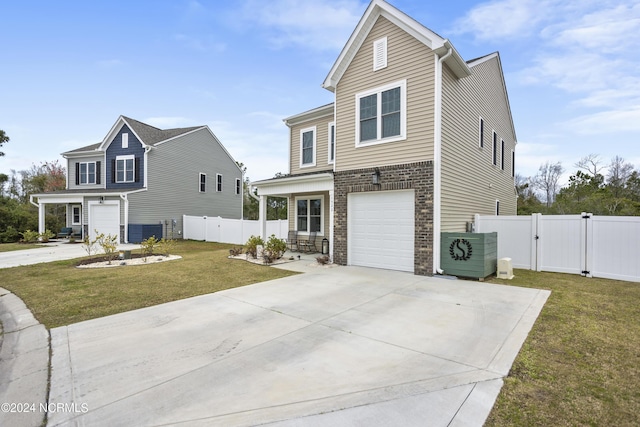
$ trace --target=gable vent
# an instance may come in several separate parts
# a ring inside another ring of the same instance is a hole
[[[387,67],[387,37],[374,41],[373,46],[373,69],[374,71],[382,69]]]

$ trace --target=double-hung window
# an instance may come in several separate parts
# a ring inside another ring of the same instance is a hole
[[[86,163],[79,163],[79,184],[96,184],[96,162],[88,162]]]
[[[319,234],[323,234],[323,196],[309,196],[311,197],[300,198],[296,198],[296,219],[297,231],[302,233],[315,232]]]
[[[216,174],[216,191],[218,192],[222,192],[223,190],[223,175],[221,174]]]
[[[316,127],[312,127],[310,128],[302,129],[300,132],[300,167],[310,167],[316,165]]]
[[[81,206],[79,205],[76,205],[72,206],[72,225],[81,225]]]
[[[127,156],[117,156],[115,164],[116,168],[115,172],[116,182],[119,183],[129,183],[135,181],[135,159],[133,155]]]
[[[356,146],[395,141],[406,139],[406,80],[405,80],[368,91],[356,94]]]
[[[203,193],[206,192],[206,174],[204,173],[199,173],[199,192]]]

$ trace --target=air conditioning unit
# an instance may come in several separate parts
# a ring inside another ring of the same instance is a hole
[[[506,279],[510,280],[514,277],[513,273],[512,262],[511,258],[500,258],[497,263],[497,278],[502,279]]]

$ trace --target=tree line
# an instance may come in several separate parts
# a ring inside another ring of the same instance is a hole
[[[532,213],[555,214],[577,214],[587,212],[599,215],[632,216],[640,215],[640,171],[635,169],[633,165],[620,156],[615,156],[607,165],[598,154],[589,154],[574,164],[575,170],[565,185],[560,186],[560,179],[566,171],[560,162],[555,163],[547,162],[540,166],[537,174],[531,178],[517,174],[515,180],[516,189],[518,196],[518,215],[527,215]]]

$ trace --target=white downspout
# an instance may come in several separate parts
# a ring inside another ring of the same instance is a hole
[[[440,266],[441,253],[440,249],[441,239],[441,174],[442,170],[441,166],[442,120],[442,64],[448,57],[452,55],[452,50],[450,47],[447,53],[439,58],[437,54],[435,81],[435,103],[434,134],[434,185],[433,228],[433,270],[438,274],[444,274]]]
[[[124,202],[124,243],[128,243],[128,232],[129,212],[129,204],[128,195],[126,194],[120,194],[120,197]],[[146,171],[146,166],[145,169]]]

